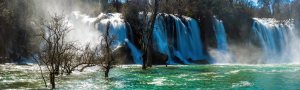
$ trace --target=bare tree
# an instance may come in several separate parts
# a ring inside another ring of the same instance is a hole
[[[94,66],[95,64],[95,51],[91,49],[89,44],[88,43],[84,49],[77,47],[74,45],[74,41],[68,41],[66,40],[66,36],[72,29],[66,25],[68,23],[63,15],[60,15],[54,14],[48,21],[41,18],[40,23],[36,23],[38,24],[40,28],[41,34],[39,35],[43,41],[42,44],[40,52],[38,54],[39,58],[39,62],[40,62],[46,66],[48,71],[49,71],[50,84],[52,85],[52,88],[55,88],[55,75],[57,75],[62,74],[66,72],[68,75],[74,71],[76,67],[83,65],[85,65],[78,71],[83,71],[83,69],[87,67]]]
[[[50,83],[52,86],[52,88],[55,88],[55,75],[58,75],[60,66],[61,66],[64,60],[68,60],[70,53],[74,47],[74,43],[73,42],[69,42],[65,40],[66,35],[72,30],[67,26],[68,21],[67,23],[65,20],[65,16],[61,15],[54,14],[48,21],[41,18],[40,22],[38,25],[40,26],[41,34],[39,35],[44,42],[43,42],[41,47],[39,48],[41,49],[39,53],[38,54],[40,62],[44,64],[49,72]]]
[[[100,61],[98,62],[100,67],[104,70],[105,74],[105,78],[109,77],[108,76],[108,74],[111,68],[114,68],[116,66],[117,62],[114,55],[112,54],[112,50],[113,50],[115,43],[116,45],[116,40],[117,36],[116,35],[112,35],[110,32],[110,22],[108,22],[106,26],[106,30],[104,31],[103,35],[101,35],[100,49],[96,52],[97,56],[96,54],[98,60]]]
[[[79,55],[78,59],[79,58],[80,59],[76,62],[79,63],[76,65],[80,65],[84,64],[86,65],[82,67],[79,71],[82,72],[84,68],[85,69],[87,67],[95,66],[96,62],[97,64],[96,59],[96,55],[95,57],[96,53],[96,50],[98,49],[93,50],[90,46],[91,45],[87,44],[83,52],[83,54]],[[72,67],[75,68],[75,67],[76,66]]]
[[[69,51],[64,54],[63,55],[63,61],[62,62],[64,63],[60,64],[63,66],[61,66],[62,70],[61,73],[62,75],[65,71],[67,74],[68,75],[74,71],[75,67],[74,63],[76,63],[76,61],[74,60],[77,56],[77,53],[74,51]]]

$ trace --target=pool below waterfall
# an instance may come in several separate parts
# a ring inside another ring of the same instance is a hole
[[[57,76],[56,80],[56,84],[58,89],[244,89],[248,88],[253,89],[300,89],[300,64],[262,64],[260,65],[171,65],[167,67],[165,66],[155,66],[146,70],[141,70],[141,65],[122,65],[118,67],[111,70],[110,69],[109,78],[105,79],[104,77],[104,73],[100,71],[98,66],[86,68],[83,72],[75,71],[70,75]],[[46,89],[38,68],[38,65],[33,64],[29,65],[21,65],[7,64],[5,65],[0,65],[0,89]]]

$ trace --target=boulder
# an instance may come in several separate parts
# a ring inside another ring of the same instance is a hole
[[[172,59],[174,63],[180,64],[184,64],[183,60],[182,62],[181,59],[174,55],[172,58],[174,59]]]
[[[123,44],[121,45],[113,51],[113,56],[114,54],[115,58],[119,64],[135,64],[135,61],[134,63],[133,58],[131,54],[130,55],[131,50],[130,49],[127,45]]]
[[[155,65],[166,65],[166,63],[168,60],[168,55],[155,51],[152,53],[152,64]]]
[[[10,58],[14,61],[12,62],[16,62],[20,63],[21,61],[21,57],[19,57],[15,52],[11,54],[12,53],[9,53],[10,55]]]

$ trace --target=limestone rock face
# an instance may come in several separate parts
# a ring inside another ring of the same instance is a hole
[[[184,64],[184,63],[181,59],[174,55],[172,60],[173,60],[174,63],[180,64]]]
[[[130,49],[127,45],[123,44],[121,45],[113,51],[113,56],[114,54],[115,58],[119,64],[135,64],[135,63],[131,54],[130,55],[131,50]]]

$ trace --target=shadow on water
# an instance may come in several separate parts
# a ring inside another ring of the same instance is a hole
[[[4,85],[3,89],[17,88],[21,88],[30,87],[28,86],[33,87],[38,87],[38,85],[30,82],[14,82],[7,85]]]

